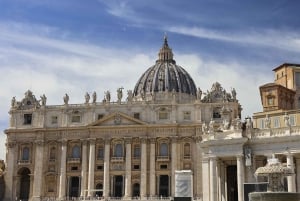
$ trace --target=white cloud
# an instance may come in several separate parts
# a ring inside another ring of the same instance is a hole
[[[192,36],[200,38],[230,42],[238,43],[242,45],[248,44],[256,46],[261,46],[272,47],[278,49],[288,50],[289,51],[300,52],[300,46],[299,42],[300,40],[299,33],[294,33],[288,30],[284,31],[272,30],[260,30],[243,32],[235,31],[234,33],[214,30],[195,26],[191,27],[183,26],[172,26],[170,27],[166,27],[164,28],[170,32]]]

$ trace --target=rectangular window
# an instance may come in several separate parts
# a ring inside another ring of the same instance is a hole
[[[103,118],[104,116],[104,114],[98,114],[98,120]]]
[[[183,113],[183,119],[186,120],[191,120],[191,112],[190,111],[186,111],[184,112]]]
[[[260,129],[264,129],[265,125],[264,124],[264,119],[260,119],[260,123],[259,127]]]
[[[78,169],[78,167],[76,166],[72,166],[71,169],[73,171],[77,171]]]
[[[168,118],[168,112],[159,112],[159,120],[167,120]]]
[[[103,166],[97,166],[97,170],[103,170]]]
[[[79,123],[81,120],[81,116],[79,115],[73,115],[71,121],[74,123]]]
[[[168,166],[164,164],[165,165],[160,165],[160,169],[167,169],[168,167]]]
[[[298,88],[300,85],[300,72],[295,72],[295,83]]]
[[[24,125],[30,125],[32,122],[32,114],[24,114]]]
[[[268,105],[274,105],[274,98],[272,97],[268,97],[268,99],[267,97]]]
[[[51,124],[57,124],[58,122],[58,117],[56,116],[52,116],[51,119]]]
[[[140,113],[134,113],[134,118],[139,119],[140,119]]]
[[[279,128],[280,126],[280,118],[278,117],[274,117],[274,128]]]
[[[296,119],[295,115],[290,115],[289,117],[290,125],[292,126],[296,126],[296,121],[295,117]]]
[[[104,156],[104,149],[102,147],[98,149],[97,159],[102,160],[103,160]]]
[[[133,165],[133,169],[135,170],[139,170],[140,168],[140,166],[138,165]]]

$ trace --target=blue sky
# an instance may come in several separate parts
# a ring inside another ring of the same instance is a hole
[[[62,98],[65,93],[70,94],[70,103],[79,103],[84,102],[84,93],[96,91],[100,101],[105,90],[109,90],[114,93],[118,87],[123,86],[125,90],[133,89],[140,75],[156,61],[158,51],[162,44],[164,33],[167,33],[170,46],[173,50],[175,60],[190,73],[198,87],[205,91],[210,89],[211,85],[218,80],[227,91],[232,87],[236,88],[238,98],[243,108],[243,117],[262,110],[260,103],[258,87],[263,84],[274,81],[272,69],[285,62],[294,63],[300,63],[299,55],[300,51],[300,1],[294,0],[254,0],[250,1],[230,0],[191,0],[187,1],[179,0],[155,0],[149,1],[135,0],[129,1],[107,0],[62,0],[58,1],[42,0],[0,0],[0,72],[2,76],[1,80],[0,125],[1,130],[8,128],[10,100],[15,95],[18,101],[23,98],[25,91],[29,89],[38,97],[44,93],[48,97],[47,104],[63,104]],[[5,159],[5,135],[1,132],[0,139],[0,158]]]

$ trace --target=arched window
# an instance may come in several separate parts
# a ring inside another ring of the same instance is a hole
[[[190,144],[189,143],[185,143],[184,146],[184,156],[190,156]]]
[[[160,146],[160,155],[163,156],[168,156],[168,145],[165,143],[161,143]]]
[[[54,160],[56,157],[56,148],[54,147],[53,146],[50,150],[50,157],[48,157],[52,160]]]
[[[123,157],[123,148],[122,144],[116,144],[115,147],[115,157]]]
[[[72,158],[80,158],[80,147],[77,145],[75,145],[72,150]]]
[[[24,147],[22,151],[22,160],[29,160],[30,155],[29,154],[29,148],[28,147]]]

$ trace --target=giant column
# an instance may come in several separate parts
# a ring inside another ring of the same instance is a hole
[[[205,201],[210,201],[210,174],[209,169],[210,171],[209,164],[209,158],[204,156],[202,158],[202,189],[202,200]]]
[[[82,140],[82,162],[81,179],[81,197],[85,197],[86,195],[85,191],[87,186],[86,184],[87,178],[86,179],[87,173],[87,142],[86,140]]]
[[[142,199],[146,197],[147,191],[147,146],[146,142],[147,142],[145,138],[142,138],[141,141],[141,177],[141,183],[140,190],[141,188],[140,195],[140,196]]]
[[[297,192],[300,192],[300,158],[296,158],[296,171],[297,175],[296,173],[297,181]]]
[[[64,138],[61,142],[62,145],[61,150],[61,162],[60,175],[59,192],[59,200],[64,200],[64,199],[66,195],[66,164],[67,146],[67,140],[65,139]]]
[[[288,190],[288,192],[296,192],[295,176],[296,175],[290,175],[292,176],[287,176]],[[289,153],[287,155],[287,167],[290,167],[294,173],[294,166],[293,155]]]
[[[14,166],[17,155],[15,158],[15,151],[16,143],[14,142],[7,142],[6,145],[7,149],[6,166],[7,164],[6,170],[6,174],[4,174],[5,182],[5,194],[4,201],[10,201],[15,199],[15,194],[13,185],[14,177],[13,179],[14,171]]]
[[[88,181],[88,196],[93,196],[93,191],[92,191],[94,188],[94,176],[95,160],[95,139],[90,139],[90,143],[89,160],[89,164]]]
[[[104,171],[103,190],[103,194],[104,198],[108,198],[110,195],[109,196],[110,188],[110,175],[109,170],[110,154],[110,139],[105,139],[105,143],[104,158]]]
[[[243,201],[244,199],[244,187],[243,189],[244,181],[244,164],[243,155],[238,155],[237,158],[237,177],[238,193],[238,201]]]
[[[217,199],[217,187],[218,189],[217,182],[217,167],[216,158],[217,157],[213,156],[211,157],[210,158],[209,163],[210,169],[209,173],[210,177],[210,201],[216,201]]]
[[[43,140],[37,140],[35,143],[35,158],[34,173],[33,192],[33,201],[37,200],[38,201],[40,200],[42,195],[43,173],[43,160],[44,148],[44,144]]]
[[[154,196],[156,195],[155,190],[156,183],[154,182],[156,182],[155,177],[156,179],[155,170],[155,144],[156,140],[155,138],[151,138],[150,141],[150,196]]]
[[[175,195],[175,172],[177,169],[177,137],[173,136],[174,137],[171,137],[172,146],[171,147],[171,175],[172,173],[171,180],[171,196],[174,197]]]
[[[124,197],[126,198],[130,198],[131,196],[131,138],[125,138],[126,148],[126,153],[125,170],[126,170],[125,177],[125,193]]]

